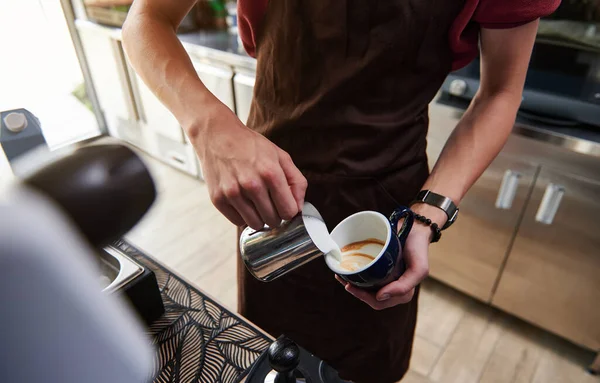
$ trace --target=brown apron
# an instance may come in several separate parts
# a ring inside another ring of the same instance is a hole
[[[331,229],[345,217],[362,210],[376,210],[388,216],[397,205],[409,203],[428,177],[426,138],[428,123],[428,105],[451,69],[452,57],[448,42],[448,30],[464,4],[462,0],[271,0],[257,42],[257,80],[248,126],[263,134],[291,155],[296,165],[306,176],[309,184],[306,199],[317,207]],[[408,369],[415,327],[418,295],[409,303],[378,312],[346,292],[320,258],[273,282],[264,284],[251,277],[242,265],[239,269],[239,305],[242,314],[274,336],[284,333],[337,369],[343,379],[364,383],[391,383],[400,380]]]

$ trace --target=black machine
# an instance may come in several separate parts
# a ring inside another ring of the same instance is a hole
[[[38,119],[25,108],[0,112],[0,144],[16,176],[21,179],[22,184],[44,196],[60,207],[87,240],[98,252],[100,266],[108,271],[113,283],[106,292],[121,293],[144,322],[149,325],[164,313],[164,308],[154,273],[139,265],[114,249],[107,249],[111,242],[118,239],[132,228],[148,210],[155,200],[156,192],[154,183],[144,163],[131,149],[121,145],[99,145],[83,147],[69,154],[54,155],[49,151]],[[140,269],[125,280],[118,280],[119,271],[125,262]]]
[[[250,372],[246,381],[248,383],[297,383],[301,382],[312,383],[342,383],[337,372],[323,361],[299,346],[285,336],[281,336],[257,359]]]
[[[47,147],[39,122],[36,117],[24,108],[0,113],[0,117],[4,122],[10,113],[18,129],[8,129],[4,124],[0,125],[0,144],[21,184],[37,196],[57,207],[97,254],[101,264],[100,271],[112,280],[125,273],[126,264],[139,267],[140,271],[108,292],[121,293],[146,325],[150,325],[165,312],[155,275],[152,271],[137,264],[130,258],[111,245],[131,229],[145,214],[155,200],[156,192],[153,180],[144,163],[135,152],[123,145],[89,145],[78,149],[68,155],[52,156]],[[341,383],[338,373],[324,362],[282,335],[255,361],[247,378],[247,383],[294,383],[298,382],[319,383]],[[31,153],[40,150],[43,155],[30,157]],[[24,156],[27,161],[35,164],[22,166]],[[103,381],[99,374],[94,381]],[[120,381],[127,381],[127,376],[123,375]],[[42,158],[42,165],[36,164]],[[21,165],[13,166],[21,160]]]
[[[552,15],[541,20],[526,79],[521,106],[519,113],[520,117],[545,124],[561,126],[577,126],[587,129],[600,130],[600,1],[587,2],[571,0],[564,0],[558,10]],[[479,58],[467,66],[449,75],[443,85],[440,103],[461,107],[466,106],[478,90],[480,82],[480,62]]]

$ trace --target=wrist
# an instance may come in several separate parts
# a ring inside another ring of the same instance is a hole
[[[206,136],[211,134],[211,129],[216,126],[220,128],[230,124],[224,124],[220,121],[224,119],[228,119],[227,116],[233,112],[225,105],[213,96],[211,94],[209,97],[203,98],[202,102],[198,103],[200,106],[184,119],[185,123],[183,127],[191,142],[193,143],[203,141]]]
[[[431,227],[415,219],[411,233],[414,232],[419,236],[422,236],[426,238],[428,243],[431,243],[434,237],[434,233]]]
[[[239,129],[247,129],[227,106],[218,101],[216,103],[204,104],[202,108],[202,112],[197,114],[184,130],[195,149],[201,162],[203,161],[205,152],[207,151],[209,145],[215,145],[215,138],[231,135],[235,135],[239,134]]]
[[[441,228],[444,226],[448,219],[446,213],[441,209],[437,207],[423,203],[413,203],[410,207],[414,212],[423,216],[429,219],[436,224]],[[429,228],[423,224],[419,224],[419,226],[423,226]]]

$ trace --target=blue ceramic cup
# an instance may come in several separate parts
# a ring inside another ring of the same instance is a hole
[[[344,280],[358,287],[371,290],[377,289],[399,278],[405,270],[405,263],[403,259],[403,248],[414,221],[413,211],[406,207],[400,207],[393,212],[389,219],[380,213],[372,211],[365,211],[354,214],[345,219],[337,225],[331,233],[332,238],[342,250],[342,263],[329,255],[325,257],[328,267]],[[398,221],[405,218],[401,228],[398,232]]]

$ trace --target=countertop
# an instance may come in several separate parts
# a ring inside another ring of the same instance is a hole
[[[560,127],[533,123],[524,119],[518,118],[513,131],[514,133],[558,146],[582,154],[600,158],[600,127],[596,128],[598,130],[585,129],[574,127]]]
[[[165,308],[165,313],[149,327],[148,333],[152,337],[156,355],[153,382],[183,383],[192,381],[207,382],[238,383],[243,381],[253,364],[268,347],[272,340],[269,336],[243,318],[232,312],[164,266],[124,240],[118,240],[111,245],[153,272],[154,272]]]
[[[238,39],[237,35],[231,34],[226,31],[198,31],[194,32],[177,33],[179,38],[190,55],[200,58],[204,58],[210,60],[214,60],[231,65],[237,68],[242,68],[252,71],[256,71],[256,59],[253,58],[246,54]],[[122,40],[121,28],[102,25],[96,23],[88,20],[76,19],[75,23],[78,28],[94,30],[105,34],[117,40]]]
[[[238,68],[245,68],[252,71],[256,71],[256,59],[247,55],[237,36],[224,31],[199,31],[201,32],[181,33],[177,35],[188,52],[208,58],[213,58],[220,61],[224,61]]]
[[[513,130],[513,134],[526,137],[538,141],[556,146],[580,154],[597,158],[600,158],[600,127],[566,126],[553,125],[518,116]],[[450,98],[445,96],[440,96],[434,101],[444,105],[456,108],[458,115],[468,107],[468,102],[462,100],[458,101],[454,98]]]
[[[256,71],[256,60],[246,54],[238,39],[237,35],[233,35],[225,31],[197,31],[177,34],[179,38],[190,55],[197,58],[216,61],[233,66],[237,69]],[[522,136],[559,147],[577,153],[596,158],[600,158],[600,128],[563,127],[544,124],[537,121],[533,122],[524,118],[518,118],[513,133]],[[80,28],[92,28],[107,34],[117,39],[121,39],[121,32],[119,28],[104,26],[85,20],[76,20],[76,25]],[[441,100],[444,104],[455,107],[459,110],[464,109],[465,105],[452,104]]]

